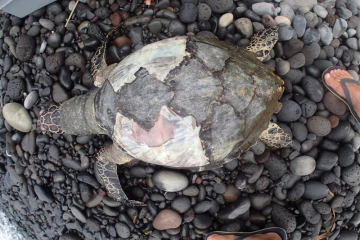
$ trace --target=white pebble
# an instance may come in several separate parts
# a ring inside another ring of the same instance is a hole
[[[283,24],[289,25],[290,27],[291,23],[291,20],[288,18],[284,16],[278,16],[274,18],[276,19],[275,20],[277,24],[278,25],[282,23]]]
[[[228,13],[224,14],[220,17],[219,22],[219,27],[224,28],[225,28],[230,24],[232,23],[233,19],[233,14],[231,13]]]

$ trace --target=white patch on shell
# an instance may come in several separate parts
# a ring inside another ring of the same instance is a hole
[[[146,68],[148,72],[156,77],[159,81],[164,81],[169,72],[179,65],[188,54],[186,52],[186,46],[187,36],[182,36],[163,40],[150,44],[142,48],[128,56],[115,67],[107,77],[113,87],[116,93],[123,85],[128,84],[135,80],[135,74],[139,69],[141,67]]]
[[[172,139],[168,140],[160,146],[149,146],[142,142],[138,142],[133,130],[136,123],[132,120],[117,112],[114,130],[113,139],[133,157],[146,162],[159,165],[179,168],[184,167],[196,167],[208,165],[209,161],[204,152],[199,135],[200,127],[196,127],[195,120],[192,116],[181,117],[164,105],[161,109],[159,114],[173,126],[173,135]]]

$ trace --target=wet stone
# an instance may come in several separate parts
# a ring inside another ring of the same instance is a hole
[[[316,168],[320,170],[323,170],[328,171],[332,169],[338,161],[338,155],[332,152],[326,151],[322,151],[318,157],[317,159]]]
[[[254,193],[249,196],[251,204],[251,206],[255,209],[260,211],[262,210],[271,203],[272,199],[270,195],[265,193]]]
[[[345,146],[341,147],[340,147],[337,152],[339,158],[338,163],[339,161],[339,166],[343,167],[347,167],[351,165],[354,161],[355,159],[355,155],[352,149],[352,148]]]
[[[115,228],[118,235],[118,236],[122,238],[127,239],[130,237],[131,233],[130,229],[125,223],[119,222],[115,224]]]
[[[290,167],[289,165],[290,170],[293,174],[301,176],[305,176],[310,174],[314,171],[316,166],[316,162],[315,159],[309,156],[300,156],[298,157],[297,157],[290,162]]]
[[[278,227],[284,228],[287,233],[290,233],[294,231],[296,227],[296,223],[297,224],[295,216],[292,214],[285,208],[275,203],[273,204],[272,205],[273,209],[271,215],[274,222]]]
[[[198,214],[199,213],[204,213],[211,209],[212,205],[213,204],[209,201],[204,201],[197,203],[194,207],[194,212]]]
[[[222,219],[223,220],[232,220],[236,219],[240,216],[242,215],[249,210],[250,206],[250,202],[249,198],[245,197],[241,197],[236,201],[219,210],[218,214],[218,218]]]
[[[315,224],[319,222],[321,217],[321,215],[317,212],[315,210],[312,205],[310,201],[304,201],[299,204],[299,210],[301,214],[305,217],[306,221],[312,224]]]
[[[167,170],[160,170],[162,171],[158,171],[153,174],[152,179],[155,185],[160,189],[164,191],[171,192],[175,192],[180,191],[184,189],[188,186],[188,180],[186,176],[181,173],[173,171]]]
[[[56,182],[64,182],[66,178],[64,172],[60,170],[58,171],[56,171],[53,175],[53,181]]]
[[[171,229],[179,227],[181,224],[181,217],[178,213],[173,210],[169,209],[165,209],[161,211],[160,211],[154,219],[152,224],[155,229],[160,230]]]
[[[345,182],[351,186],[355,186],[360,184],[360,168],[358,164],[354,163],[348,167],[344,168],[343,169],[342,173],[342,177]]]
[[[191,203],[190,198],[184,196],[180,196],[178,197],[177,197],[172,201],[171,206],[173,209],[180,213],[185,213],[191,207]]]
[[[311,200],[318,200],[326,197],[328,193],[329,190],[328,187],[320,182],[311,180],[305,182],[305,191],[303,195],[303,198]]]

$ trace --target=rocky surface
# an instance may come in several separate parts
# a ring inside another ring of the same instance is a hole
[[[4,13],[0,13],[0,91],[1,95],[0,136],[0,208],[28,239],[202,239],[206,233],[216,230],[225,231],[251,231],[272,226],[284,227],[290,239],[312,239],[332,229],[329,239],[358,239],[360,220],[360,153],[360,125],[356,123],[344,104],[324,87],[321,80],[322,73],[328,66],[345,66],[355,78],[359,79],[360,2],[356,0],[343,1],[289,0],[262,1],[202,0],[164,0],[154,1],[151,6],[145,6],[143,1],[113,0],[80,0],[69,24],[65,23],[76,1],[59,0],[22,19]],[[283,149],[269,149],[261,142],[221,168],[202,172],[168,169],[137,162],[118,167],[120,181],[129,198],[147,203],[145,207],[128,207],[109,197],[95,171],[96,154],[102,146],[110,144],[112,140],[102,135],[79,136],[43,134],[37,123],[39,112],[54,103],[59,104],[74,96],[95,91],[90,71],[92,56],[109,31],[123,22],[126,28],[122,33],[118,32],[107,46],[107,63],[117,63],[132,52],[151,42],[179,35],[192,35],[214,37],[241,47],[247,45],[254,34],[264,28],[279,25],[279,40],[266,61],[284,81],[285,91],[281,100],[283,107],[272,119],[294,138],[294,146]],[[336,225],[332,226],[333,211]]]

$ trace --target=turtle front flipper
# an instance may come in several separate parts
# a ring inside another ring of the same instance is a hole
[[[118,177],[117,170],[117,165],[114,163],[101,161],[97,161],[96,164],[99,175],[102,179],[107,190],[109,196],[120,202],[124,203],[129,206],[145,206],[145,204],[141,202],[133,200],[129,200],[124,191],[123,190]]]
[[[272,122],[269,122],[268,128],[263,131],[259,137],[259,139],[265,143],[266,145],[270,147],[281,148],[289,147],[293,145],[293,142],[290,135],[284,132],[285,131],[276,124]]]
[[[97,170],[99,175],[103,181],[104,185],[108,192],[108,195],[113,198],[120,202],[124,203],[129,206],[147,206],[143,203],[138,201],[133,200],[129,200],[122,188],[119,179],[117,172],[117,164],[123,164],[132,160],[133,158],[127,154],[114,144],[103,148],[102,148],[98,154],[96,164]]]

